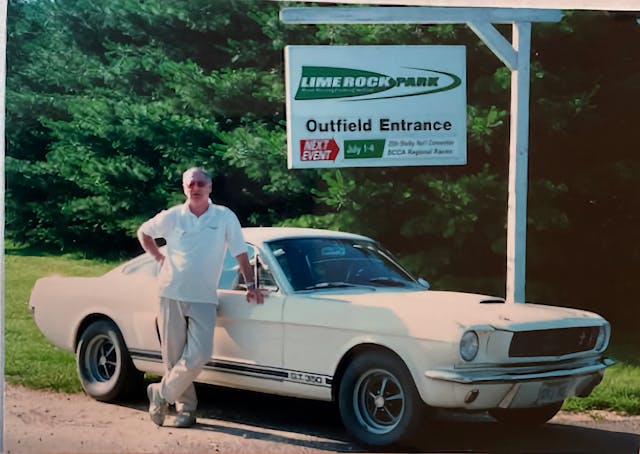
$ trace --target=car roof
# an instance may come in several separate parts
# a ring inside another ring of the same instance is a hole
[[[246,242],[257,246],[271,241],[295,238],[341,238],[355,240],[364,240],[373,241],[371,238],[353,233],[339,232],[334,230],[316,229],[297,227],[242,227],[242,234]],[[139,262],[143,262],[150,259],[151,255],[144,251],[143,253],[127,261],[116,267],[107,273],[121,273],[124,269],[135,265]],[[162,250],[166,247],[162,245]]]
[[[356,234],[322,229],[287,227],[246,227],[242,228],[243,236],[245,241],[254,245],[260,245],[274,240],[298,238],[338,238],[374,241],[370,238]],[[147,253],[144,253],[131,259],[110,271],[111,272],[119,272],[123,269],[130,266],[134,266],[139,262],[148,260],[151,256]]]
[[[264,243],[280,239],[321,237],[324,238],[339,238],[365,240],[371,241],[371,239],[361,235],[350,233],[321,229],[289,227],[247,227],[242,229],[245,241],[253,244]]]

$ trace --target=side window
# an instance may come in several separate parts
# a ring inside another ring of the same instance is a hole
[[[238,289],[238,285],[243,281],[242,273],[240,271],[238,263],[235,257],[227,250],[223,264],[221,275],[218,286],[219,289],[226,290],[231,290]],[[254,246],[248,245],[248,250],[249,260],[252,261],[255,256]]]
[[[254,274],[256,277],[257,285],[261,288],[275,291],[278,287],[272,274],[261,259],[256,250],[251,246],[249,246],[250,250],[249,256],[250,262],[254,270]],[[236,287],[237,290],[245,290],[244,284],[245,282],[244,277],[238,268],[238,283]]]
[[[244,284],[245,280],[236,259],[228,252],[224,261],[223,268],[218,288],[228,290],[245,290]],[[278,288],[271,273],[265,266],[257,255],[257,251],[252,245],[248,245],[248,254],[250,262],[254,269],[259,287],[274,290]],[[256,266],[257,259],[257,267]]]
[[[271,272],[258,257],[258,268],[257,266],[258,274],[258,278],[259,286],[266,289],[275,291],[278,287],[273,276]]]

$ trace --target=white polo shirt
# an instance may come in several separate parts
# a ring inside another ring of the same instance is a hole
[[[234,257],[247,252],[247,247],[242,235],[241,227],[236,215],[229,209],[223,206],[216,205],[209,201],[209,208],[198,218],[189,209],[187,203],[170,208],[159,213],[140,227],[142,232],[154,238],[165,238],[167,245],[166,258],[158,276],[160,296],[187,302],[196,302],[217,303],[217,289],[227,248]]]

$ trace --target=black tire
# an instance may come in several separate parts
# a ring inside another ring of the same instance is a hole
[[[131,396],[142,387],[144,374],[135,368],[120,332],[114,323],[108,320],[100,320],[90,324],[81,335],[76,351],[77,369],[82,386],[87,394],[97,400],[108,402],[123,400]]]
[[[347,367],[340,383],[338,398],[339,411],[345,428],[356,440],[368,446],[379,447],[394,445],[410,441],[416,433],[417,429],[424,421],[424,405],[418,393],[411,375],[402,361],[390,353],[381,351],[368,351],[356,357]]]
[[[558,402],[539,407],[510,409],[494,409],[489,411],[489,414],[499,423],[513,428],[522,427],[538,426],[544,424],[555,416],[562,406],[563,401]]]

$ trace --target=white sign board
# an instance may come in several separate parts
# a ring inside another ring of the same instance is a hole
[[[464,46],[287,46],[285,50],[287,97],[288,168],[323,168],[398,166],[466,165],[466,55]]]

